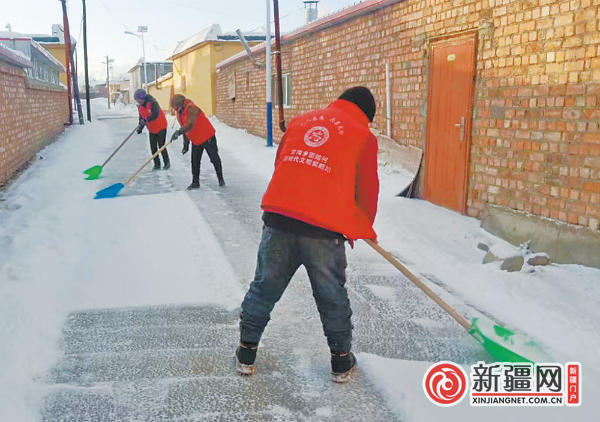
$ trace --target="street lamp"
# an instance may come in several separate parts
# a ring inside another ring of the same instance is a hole
[[[143,48],[143,74],[144,74],[142,82],[142,89],[145,82],[147,84],[146,62],[145,55],[145,45],[143,33],[147,32],[148,28],[147,26],[138,26],[138,28],[137,32],[141,33],[142,35],[141,36],[129,31],[123,31],[127,34],[133,35],[141,39],[142,40]]]

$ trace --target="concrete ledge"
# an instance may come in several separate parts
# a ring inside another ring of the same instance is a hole
[[[554,263],[573,264],[579,264],[596,268],[600,268],[600,233],[581,227],[499,206],[489,205],[481,216],[481,226],[486,230],[502,238],[516,246],[531,240],[530,249],[534,252],[546,252]]]
[[[26,83],[28,89],[40,90],[57,92],[62,93],[67,93],[67,87],[63,85],[52,84],[48,82],[43,81],[28,77],[27,76]]]

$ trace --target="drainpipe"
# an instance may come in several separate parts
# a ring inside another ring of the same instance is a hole
[[[392,137],[391,128],[391,95],[390,72],[390,64],[386,62],[386,112],[387,132],[387,136],[391,138]]]

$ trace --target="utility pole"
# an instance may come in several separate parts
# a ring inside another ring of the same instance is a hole
[[[143,63],[144,75],[142,83],[142,89],[145,82],[147,85],[147,80],[146,63],[145,48],[144,33],[147,32],[148,28],[147,26],[138,26],[138,30],[137,32],[141,33],[142,42],[143,46]]]
[[[266,67],[266,91],[267,113],[267,146],[272,148],[273,144],[272,112],[272,55],[271,32],[271,13],[270,4],[271,0],[266,0],[267,23],[266,26],[266,55],[265,59]]]
[[[109,56],[106,56],[106,62],[102,62],[105,63],[106,63],[107,79],[107,95],[108,107],[110,110],[110,79],[109,68],[110,64],[114,62],[114,59],[109,59]]]
[[[62,4],[63,16],[64,37],[65,47],[65,52],[66,58],[65,58],[67,78],[68,110],[69,108],[68,124],[71,125],[73,124],[72,91],[71,90],[71,69],[70,62],[71,64],[70,45],[70,37],[68,34],[68,23],[66,5],[66,0],[60,0]]]
[[[73,56],[73,52],[72,50],[70,55],[71,61],[72,71],[73,91],[74,97],[78,114],[79,121],[80,125],[84,124],[83,112],[82,111],[80,97],[78,79],[77,74],[77,70],[75,66],[75,61]]]
[[[89,84],[88,65],[87,42],[87,34],[86,5],[85,0],[82,0],[83,4],[83,32],[84,54],[84,68],[85,74],[86,96],[86,102],[87,120],[91,122],[91,112],[90,89]]]

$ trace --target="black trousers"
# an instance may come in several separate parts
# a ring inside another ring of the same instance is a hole
[[[192,144],[191,153],[191,162],[193,181],[195,182],[199,182],[201,159],[205,149],[214,167],[219,180],[223,180],[222,165],[218,152],[217,141],[215,135],[207,141],[199,145]]]
[[[149,133],[150,145],[151,151],[153,155],[158,151],[158,149],[165,145],[166,138],[166,134],[167,130],[165,129],[155,134],[153,133]],[[161,153],[163,159],[164,165],[169,164],[170,162],[168,154],[166,147]],[[156,167],[160,167],[160,159],[158,156],[154,158],[154,164]]]

